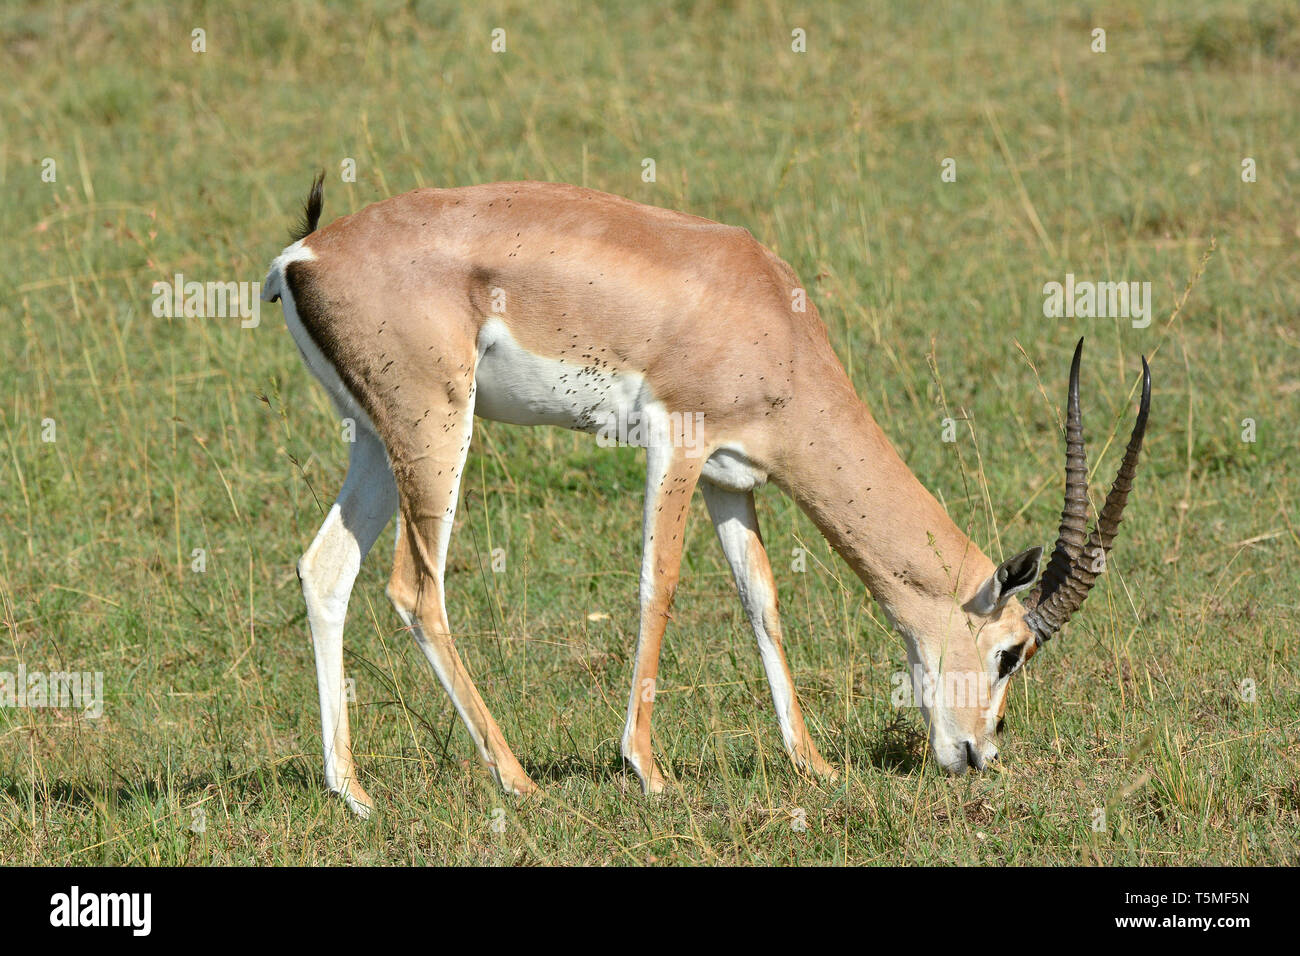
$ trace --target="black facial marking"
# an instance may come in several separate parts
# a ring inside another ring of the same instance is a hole
[[[1026,644],[1023,643],[1012,648],[1003,651],[998,655],[999,678],[1006,678],[1020,663]]]

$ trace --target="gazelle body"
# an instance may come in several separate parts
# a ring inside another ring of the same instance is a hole
[[[356,779],[343,694],[342,633],[348,598],[361,562],[390,517],[398,515],[396,554],[387,593],[465,722],[481,757],[505,790],[524,794],[535,786],[511,752],[455,649],[445,605],[444,566],[474,415],[509,423],[624,432],[627,423],[647,450],[639,637],[621,751],[650,793],[665,784],[652,754],[650,722],[660,647],[677,581],[689,502],[699,485],[756,637],[786,748],[799,768],[831,776],[808,734],[785,659],[775,585],[756,519],[753,490],[770,479],[792,496],[857,574],[907,641],[909,663],[937,685],[942,672],[972,675],[976,699],[921,701],[936,760],[953,773],[981,767],[997,754],[993,740],[1009,673],[1035,652],[1044,630],[1012,594],[1034,584],[1040,549],[1032,549],[997,567],[967,538],[903,463],[855,392],[811,303],[797,311],[799,282],[791,269],[743,230],[573,186],[526,182],[413,192],[373,205],[315,232],[322,202],[319,179],[309,200],[303,235],[272,263],[263,298],[282,301],[287,324],[309,367],[358,431],[343,489],[299,567],[316,654],[327,782],[364,816],[373,804]]]

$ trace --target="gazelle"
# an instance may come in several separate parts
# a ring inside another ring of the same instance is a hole
[[[770,479],[791,495],[860,578],[906,642],[909,664],[936,691],[920,702],[934,756],[950,773],[982,768],[997,755],[993,736],[1004,707],[1008,679],[1080,607],[1110,550],[1135,472],[1149,408],[1150,376],[1144,358],[1141,406],[1119,473],[1090,536],[1085,535],[1087,476],[1077,395],[1081,340],[1069,373],[1065,504],[1056,547],[1042,579],[1023,604],[1015,596],[1035,585],[1042,548],[1033,547],[995,566],[955,524],[894,451],[837,360],[815,307],[793,308],[802,290],[793,270],[745,230],[569,185],[523,182],[415,191],[375,204],[317,231],[324,196],[316,178],[296,240],[273,261],[262,297],[281,301],[288,328],[312,372],[358,429],[342,491],[298,566],[315,650],[327,784],[364,817],[374,805],[356,777],[343,689],[342,640],[346,609],[359,565],[394,512],[398,516],[394,566],[386,592],[449,695],[485,764],[505,791],[523,795],[536,787],[503,738],[455,648],[445,604],[444,565],[474,418],[593,431],[637,421],[647,453],[639,632],[621,753],[649,793],[665,786],[652,752],[651,717],[662,640],[678,578],[686,519],[694,489],[699,486],[756,638],[786,749],[798,768],[833,777],[807,731],[785,656],[774,580],[755,514],[753,490]],[[955,673],[974,694],[947,693]]]

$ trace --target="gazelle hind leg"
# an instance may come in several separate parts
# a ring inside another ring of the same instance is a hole
[[[702,458],[687,456],[680,447],[651,444],[647,450],[647,482],[643,521],[643,550],[640,586],[640,623],[632,686],[622,742],[622,755],[637,773],[646,794],[661,792],[666,782],[653,757],[651,722],[662,641],[679,577],[686,521],[692,496],[703,464]]]
[[[374,805],[358,782],[351,749],[349,719],[344,693],[343,656],[343,630],[350,595],[362,561],[398,506],[396,488],[381,440],[367,429],[361,429],[352,448],[348,472],[341,491],[310,547],[299,561],[298,567],[313,644],[320,702],[325,775],[328,788],[342,795],[352,810],[365,819]]]
[[[819,754],[807,730],[782,645],[782,636],[775,583],[759,529],[752,492],[728,491],[706,481],[701,489],[720,543],[732,571],[741,601],[756,637],[786,750],[798,768],[834,779],[837,773]]]
[[[457,400],[453,395],[450,411],[457,413],[436,430],[427,428],[428,448],[404,462],[394,464],[400,500],[399,526],[393,572],[386,592],[432,668],[470,734],[481,759],[504,791],[521,795],[534,791],[536,787],[511,751],[455,648],[445,607],[444,571],[462,472],[469,447],[473,420],[473,385]]]

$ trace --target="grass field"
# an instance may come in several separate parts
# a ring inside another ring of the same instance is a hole
[[[982,3],[939,12],[914,3],[478,4],[460,11],[425,2],[225,4],[42,2],[4,6],[0,232],[0,670],[103,672],[103,716],[90,720],[69,709],[0,707],[0,862],[50,864],[1296,864],[1300,850],[1300,480],[1295,472],[1300,435],[1300,15],[1289,3]],[[654,728],[670,791],[648,801],[621,765],[618,745],[635,640],[642,452],[600,449],[589,436],[479,422],[447,577],[451,621],[480,689],[543,795],[518,803],[495,792],[454,712],[385,599],[390,531],[365,566],[352,600],[347,642],[357,763],[379,812],[362,823],[324,789],[312,649],[294,567],[345,475],[347,449],[329,401],[302,366],[276,305],[251,329],[232,318],[156,318],[154,280],[260,282],[319,167],[327,168],[326,221],[414,187],[523,179],[569,181],[746,227],[801,274],[858,389],[914,471],[995,561],[1055,536],[1064,461],[1058,419],[1073,342],[1088,336],[1083,385],[1094,502],[1104,495],[1127,437],[1140,354],[1150,357],[1155,389],[1144,462],[1109,571],[1074,622],[1015,681],[998,772],[950,779],[929,758],[918,713],[889,703],[905,650],[856,579],[785,496],[765,488],[758,503],[781,592],[791,666],[821,752],[846,771],[838,786],[802,779],[786,761],[752,638],[698,495],[664,660]],[[1151,282],[1153,320],[1044,318],[1042,285],[1065,277]],[[941,441],[943,418],[959,420],[958,441]],[[1106,53],[1092,52],[1094,26],[1106,29]],[[793,29],[806,29],[807,53],[791,50]],[[491,52],[494,28],[506,29],[506,52]]]

